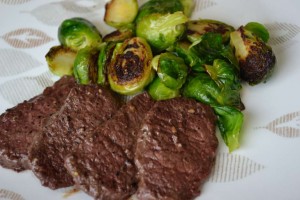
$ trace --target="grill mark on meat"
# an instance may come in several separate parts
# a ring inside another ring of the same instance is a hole
[[[125,105],[109,120],[100,127],[90,133],[83,145],[79,147],[75,153],[67,157],[65,161],[65,166],[72,175],[77,186],[81,189],[97,199],[106,199],[115,200],[126,199],[136,191],[137,187],[137,181],[135,177],[137,171],[134,162],[134,152],[137,133],[144,117],[148,111],[154,104],[154,102],[146,92],[135,97]]]
[[[46,88],[43,93],[27,101],[21,103],[14,107],[7,110],[0,117],[0,166],[11,169],[19,172],[31,168],[28,159],[28,149],[32,142],[34,137],[39,133],[44,125],[46,120],[61,107],[69,92],[76,84],[74,78],[70,77],[64,76],[51,87]]]
[[[121,104],[118,99],[112,91],[106,88],[95,85],[90,85],[86,86],[82,85],[78,85],[70,91],[70,93],[61,109],[54,115],[50,118],[39,137],[35,139],[29,153],[29,158],[32,165],[32,170],[36,176],[40,179],[42,185],[55,189],[73,185],[73,181],[72,178],[64,167],[64,157],[68,154],[73,152],[76,148],[82,144],[85,138],[86,134],[97,126],[101,126],[102,123],[112,117],[112,116],[119,108]]]
[[[138,170],[137,179],[138,177],[138,189],[135,195],[137,199],[149,200],[156,199],[172,199],[176,200],[185,199],[192,199],[200,194],[200,186],[207,178],[214,164],[218,142],[215,133],[215,126],[216,118],[211,108],[194,100],[182,98],[177,98],[169,100],[157,102],[153,108],[148,112],[138,136],[135,155],[135,163]]]

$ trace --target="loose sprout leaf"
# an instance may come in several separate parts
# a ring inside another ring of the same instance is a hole
[[[244,119],[243,113],[237,109],[233,108],[234,107],[222,106],[213,106],[214,111],[217,115],[218,119],[217,123],[223,139],[225,143],[228,147],[230,152],[234,151],[235,149],[239,148],[240,144],[239,142],[240,134]]]
[[[260,23],[256,22],[250,22],[245,25],[245,30],[246,28],[249,32],[250,31],[258,37],[259,37],[266,43],[268,42],[270,35],[269,37],[269,33],[266,27]]]
[[[164,100],[174,98],[179,96],[180,94],[179,90],[175,90],[171,89],[170,88],[165,86],[165,85],[161,80],[159,77],[156,77],[152,83],[148,86],[148,92],[153,99],[158,100]]]
[[[195,7],[195,1],[193,0],[180,0],[181,3],[183,7],[183,11],[186,16],[190,17],[192,14]]]

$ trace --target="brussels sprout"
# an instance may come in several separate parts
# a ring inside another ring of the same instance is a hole
[[[230,152],[231,152],[236,149],[239,148],[239,144],[240,132],[243,124],[244,118],[244,116],[242,112],[232,107],[224,106],[214,106],[213,108],[218,118],[217,123],[222,137],[225,143],[228,147]]]
[[[153,82],[149,85],[148,89],[148,93],[150,94],[153,99],[158,100],[164,100],[174,98],[179,96],[180,94],[179,90],[175,90],[171,89],[170,88],[165,86],[165,85],[161,80],[159,77],[156,77]]]
[[[181,3],[183,7],[183,11],[185,15],[189,17],[191,16],[195,6],[195,1],[193,0],[180,0]]]
[[[103,45],[101,46],[97,62],[98,68],[98,74],[97,83],[100,84],[104,85],[106,82],[106,62],[109,51],[110,53],[110,48],[114,48],[112,46],[107,44],[108,43],[103,43]]]
[[[155,13],[144,17],[137,23],[136,32],[137,36],[145,38],[154,49],[154,50],[159,51],[165,50],[179,40],[184,33],[186,28],[185,24],[189,19],[181,12],[176,12],[171,14],[169,13],[165,14]]]
[[[71,49],[67,47],[61,46],[53,46],[46,55],[46,60],[49,68],[52,73],[59,76],[68,75],[72,75],[73,73],[73,66],[75,58],[77,54],[76,52]]]
[[[104,36],[103,39],[104,42],[114,42],[116,43],[125,41],[125,40],[130,38],[134,36],[134,33],[132,29],[130,28],[122,28],[118,30],[116,30]]]
[[[270,35],[269,37],[269,33],[265,26],[257,22],[250,22],[245,25],[245,29],[248,30],[254,34],[258,37],[259,37],[266,43],[268,42]]]
[[[180,41],[176,43],[175,43],[170,50],[170,51],[174,51],[178,56],[184,59],[185,63],[189,66],[195,71],[200,72],[204,72],[205,70],[203,66],[206,64],[206,60],[200,58],[192,47],[190,49],[191,43],[187,41]]]
[[[152,80],[154,76],[154,72],[151,66],[151,61],[153,57],[151,49],[148,43],[142,38],[136,37],[129,39],[120,44],[117,44],[115,48],[112,56],[108,61],[108,78],[111,89],[119,93],[127,95],[131,95],[143,90],[145,86],[149,84]]]
[[[113,27],[118,28],[129,25],[129,24],[133,22],[138,12],[138,4],[137,0],[112,0],[106,4],[105,8],[105,12],[104,21],[109,25]]]
[[[197,41],[192,44],[190,48],[194,50],[193,51],[197,53],[197,56],[201,58],[201,60],[207,64],[212,64],[215,59],[225,59],[238,68],[238,63],[236,58],[233,52],[233,48],[229,45],[224,45],[222,41],[222,35],[218,33],[214,33],[208,32],[201,36],[201,38]]]
[[[201,102],[208,104],[212,106],[229,106],[234,107],[238,109],[243,109],[244,107],[241,101],[239,90],[234,88],[235,87],[230,84],[226,84],[221,87],[218,86],[218,85],[208,74],[204,73],[200,73],[193,77],[189,77],[189,79],[185,85],[183,89],[183,95],[187,97],[193,98]]]
[[[83,84],[97,83],[98,75],[98,67],[97,63],[98,61],[99,51],[95,49],[88,48],[84,48],[84,49],[79,50],[75,59],[74,64],[74,75],[78,83]]]
[[[164,14],[177,12],[178,11],[184,11],[184,9],[183,4],[179,1],[181,0],[150,0],[141,6],[141,7],[136,18],[136,22],[139,23],[142,18],[149,15],[156,13]]]
[[[230,37],[230,33],[234,31],[235,29],[231,26],[222,22],[214,20],[204,19],[206,20],[193,20],[188,22],[187,25],[187,38],[192,42],[194,42],[200,39],[202,35],[204,35],[206,33],[218,33],[222,35],[222,39],[223,43],[224,43],[228,42]]]
[[[276,59],[271,47],[269,46],[261,39],[255,35],[250,31],[241,26],[239,29],[231,33],[230,36],[231,39],[230,42],[233,48],[235,48],[235,55],[239,62],[240,72],[241,78],[246,81],[251,85],[254,85],[266,80],[270,76],[273,69],[275,65]]]
[[[70,18],[72,19],[67,19],[63,21],[58,30],[58,38],[60,42],[63,46],[66,46],[76,51],[83,48],[88,47],[99,47],[99,46],[102,42],[102,37],[98,30],[97,29],[92,23],[85,19],[81,18]]]
[[[180,89],[185,82],[188,72],[187,66],[185,64],[183,59],[168,52],[167,53],[163,53],[156,57],[155,57],[154,61],[158,60],[157,61],[157,63],[153,62],[158,65],[153,67],[156,69],[158,76],[161,80],[162,83],[167,87],[171,89],[177,90]]]
[[[232,85],[232,89],[241,89],[242,86],[241,85],[240,80],[237,69],[236,68],[225,61],[220,59],[219,59],[214,60],[212,67],[211,65],[205,65],[205,68],[207,72],[210,76],[216,83],[220,88],[224,87],[224,85]]]

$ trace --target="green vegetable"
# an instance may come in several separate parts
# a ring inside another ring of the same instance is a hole
[[[161,51],[166,49],[172,45],[181,38],[184,33],[186,28],[185,24],[189,19],[181,12],[176,12],[171,14],[169,13],[163,14],[159,13],[155,13],[145,16],[137,23],[136,32],[137,36],[140,37],[145,38],[154,49],[156,51]]]
[[[85,19],[81,18],[70,18],[72,19],[67,19],[63,21],[58,30],[58,38],[60,42],[62,45],[70,48],[73,50],[77,51],[81,49],[86,47],[97,48],[102,42],[102,37],[98,30],[97,29],[92,23]]]
[[[149,15],[156,13],[165,14],[170,13],[174,13],[178,11],[184,11],[184,9],[183,5],[180,0],[150,0],[141,6],[141,7],[136,18],[136,22],[139,23],[142,18]]]
[[[230,37],[230,33],[235,30],[232,26],[229,25],[219,21],[207,19],[202,19],[204,20],[192,20],[187,23],[187,38],[192,42],[198,41],[201,37],[202,36],[207,33],[217,33],[221,34],[222,38],[222,42],[224,43],[228,42]]]
[[[238,75],[238,72],[236,68],[225,61],[220,59],[219,59],[214,60],[212,67],[211,65],[205,65],[205,68],[207,72],[210,76],[216,83],[220,88],[224,87],[226,85],[231,85],[232,87],[232,89],[241,89],[240,79]]]
[[[204,67],[203,67],[206,62],[206,61],[200,58],[194,50],[195,49],[191,48],[190,49],[191,43],[187,41],[180,41],[176,43],[170,49],[170,51],[174,51],[178,56],[184,59],[185,63],[189,66],[195,71],[199,72],[203,72],[205,71]]]
[[[158,77],[162,80],[160,81],[167,87],[171,89],[177,90],[180,89],[185,82],[187,76],[188,70],[186,65],[185,64],[183,59],[179,57],[167,52],[168,53],[163,53],[159,55],[156,67],[153,68],[157,70]]]
[[[207,64],[212,64],[215,59],[224,59],[226,60],[238,68],[238,63],[236,58],[230,45],[224,45],[223,42],[222,35],[218,33],[213,33],[209,32],[202,35],[200,39],[192,44],[190,48],[192,48],[194,52],[196,52],[199,57],[202,60]]]
[[[257,22],[250,22],[245,25],[245,29],[251,32],[257,36],[258,37],[259,37],[266,43],[268,42],[270,35],[269,37],[269,33],[265,26]]]
[[[183,11],[185,15],[189,17],[191,16],[195,6],[195,1],[193,0],[180,0],[181,3],[183,7]]]
[[[201,102],[208,104],[212,106],[230,106],[234,107],[238,109],[243,109],[244,107],[241,101],[239,90],[239,89],[234,88],[237,87],[230,84],[226,84],[219,87],[216,81],[213,80],[208,74],[204,73],[201,73],[197,74],[193,77],[189,77],[189,78],[185,85],[183,89],[183,95],[187,97],[193,98]]]
[[[252,32],[248,30],[242,25],[239,29],[231,33],[230,37],[231,39],[230,41],[231,45],[235,50],[235,55],[239,62],[240,72],[241,78],[249,83],[250,85],[254,85],[266,80],[270,76],[272,72],[276,62],[276,58],[273,52],[271,47],[266,44],[263,40],[258,37]]]
[[[231,152],[236,149],[240,146],[239,142],[240,134],[243,123],[244,117],[241,111],[232,107],[224,106],[214,106],[213,108],[215,112],[217,115],[218,119],[217,123],[223,139],[225,143],[228,147],[230,152]]]
[[[154,76],[154,72],[151,66],[151,61],[153,57],[151,49],[148,43],[142,38],[134,37],[116,45],[112,56],[108,61],[108,78],[111,89],[121,94],[130,95],[134,94],[144,89],[145,86],[149,84],[152,80]]]
[[[74,62],[77,52],[76,52],[71,49],[67,47],[61,46],[53,46],[46,55],[46,60],[49,68],[52,73],[59,76],[68,75],[72,75],[73,73],[73,66]]]
[[[98,75],[98,67],[97,63],[98,61],[99,51],[95,49],[88,48],[84,48],[84,49],[79,50],[75,59],[74,64],[74,75],[78,83],[83,84],[97,83]]]
[[[153,82],[149,85],[148,89],[148,93],[150,94],[153,99],[158,100],[164,100],[174,98],[179,96],[180,94],[179,90],[174,90],[167,87],[165,85],[161,80],[159,77],[156,77]]]
[[[113,27],[118,28],[129,25],[134,21],[136,16],[137,16],[138,10],[138,4],[137,0],[112,0],[106,4],[105,8],[105,12],[104,21],[109,25]]]
[[[101,46],[97,62],[98,68],[98,72],[97,83],[103,85],[106,83],[106,62],[109,51],[110,48],[114,48],[112,46],[107,44],[108,43],[103,43],[102,48]]]
[[[125,27],[127,28],[122,28],[118,30],[116,30],[104,36],[103,39],[104,42],[114,42],[116,43],[125,41],[125,40],[130,38],[134,36],[134,33],[133,28],[129,28]]]

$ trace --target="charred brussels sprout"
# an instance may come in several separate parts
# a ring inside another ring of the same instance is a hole
[[[98,30],[97,29],[92,23],[85,19],[81,18],[72,18],[64,21],[62,23],[59,27],[58,32],[58,38],[61,44],[74,50],[77,51],[83,48],[88,47],[99,47],[99,46],[102,42],[102,37]]]
[[[111,59],[108,65],[108,77],[109,83],[112,89],[117,92],[122,94],[129,95],[136,93],[142,90],[147,85],[151,82],[154,76],[154,72],[151,66],[152,54],[151,49],[148,43],[142,38],[135,37],[125,41],[122,43],[117,45],[114,51]]]
[[[137,36],[145,38],[154,49],[154,50],[159,51],[165,50],[179,40],[184,33],[186,28],[185,23],[189,19],[181,12],[176,12],[171,14],[170,13],[164,14],[155,13],[144,17],[137,23],[136,32]]]
[[[71,49],[67,47],[61,46],[53,46],[46,55],[46,60],[49,68],[52,73],[59,76],[68,75],[72,75],[73,73],[73,66],[74,62],[77,52],[76,52]]]
[[[98,61],[99,51],[95,49],[85,48],[78,51],[76,58],[74,62],[74,75],[78,83],[83,84],[97,83],[98,75],[98,64],[97,66]]]
[[[179,90],[175,90],[171,89],[164,84],[159,77],[156,77],[153,82],[149,85],[148,89],[148,93],[150,94],[153,99],[158,100],[164,100],[174,98],[180,95],[180,94]]]
[[[194,42],[200,39],[202,35],[203,35],[206,33],[217,33],[221,34],[222,38],[222,40],[224,43],[229,41],[230,35],[231,32],[235,30],[234,29],[233,27],[229,25],[219,21],[206,19],[207,20],[192,20],[187,23],[187,38],[192,42]]]
[[[185,64],[183,59],[170,53],[163,53],[154,58],[152,64],[153,65],[155,65],[153,67],[157,72],[158,77],[160,78],[162,83],[167,87],[171,89],[177,90],[180,89],[185,82],[188,72],[187,66]]]
[[[109,25],[113,27],[118,28],[129,25],[129,24],[133,22],[138,12],[138,4],[137,0],[112,0],[106,4],[105,11],[104,21]]]
[[[239,29],[231,33],[230,37],[231,39],[230,41],[233,48],[235,48],[235,55],[239,62],[241,78],[246,81],[251,85],[257,84],[265,80],[271,73],[275,65],[276,59],[271,47],[266,44],[262,39],[254,34],[243,26],[242,25]]]

